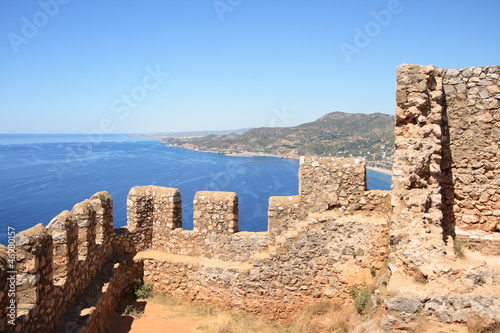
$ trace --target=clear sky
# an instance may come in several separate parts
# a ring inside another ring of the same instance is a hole
[[[139,133],[231,129],[265,126],[289,126],[313,120],[332,111],[394,114],[395,68],[402,63],[429,64],[444,68],[500,65],[500,0],[357,0],[135,0],[42,0],[38,1],[2,0],[0,4],[0,133],[80,133],[98,131],[109,133]]]

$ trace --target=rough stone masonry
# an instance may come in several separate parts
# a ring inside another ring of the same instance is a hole
[[[41,224],[16,235],[17,318],[15,327],[9,327],[5,320],[0,320],[0,329],[34,332],[98,332],[124,293],[136,287],[135,278],[152,284],[155,290],[253,312],[270,318],[287,320],[308,303],[320,300],[336,300],[351,306],[350,289],[376,283],[373,272],[387,272],[377,286],[387,285],[387,292],[381,295],[386,312],[378,326],[385,330],[413,329],[422,314],[438,323],[463,325],[473,316],[478,316],[486,323],[500,321],[500,274],[495,262],[500,251],[499,223],[500,213],[500,167],[499,158],[500,114],[498,108],[500,97],[499,66],[444,70],[431,66],[401,65],[397,72],[396,111],[396,144],[392,191],[366,191],[365,161],[360,158],[347,159],[303,157],[300,162],[298,195],[269,198],[268,232],[247,232],[239,230],[238,196],[232,192],[198,192],[194,199],[194,229],[182,229],[181,193],[176,189],[153,186],[131,188],[127,202],[128,226],[113,229],[113,201],[107,192],[100,192],[57,216],[45,227]],[[466,239],[490,254],[479,261],[456,259],[453,243],[459,239]],[[0,279],[0,317],[5,318],[8,300],[6,279]],[[0,277],[6,277],[7,250],[0,246]]]

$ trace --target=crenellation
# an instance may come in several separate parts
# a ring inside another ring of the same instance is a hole
[[[164,188],[155,186],[153,189],[152,195],[154,199],[154,225],[159,228],[159,232],[163,230],[160,228],[171,230],[178,228],[182,228],[182,202],[179,190],[174,188]]]
[[[93,209],[96,213],[96,242],[99,246],[105,242],[113,237],[114,230],[113,225],[113,202],[110,195],[107,191],[95,193],[90,199],[90,203]]]
[[[85,261],[88,257],[92,258],[96,250],[96,214],[89,200],[84,201],[79,203],[74,206],[71,212],[75,221],[78,226],[78,252],[80,261]]]
[[[42,224],[39,224],[34,227],[19,233],[15,236],[15,241],[16,269],[17,273],[16,282],[16,295],[18,306],[18,320],[27,326],[22,327],[30,331],[46,331],[49,327],[54,318],[51,307],[53,300],[53,264],[52,260],[53,248],[52,238]]]
[[[153,202],[150,191],[151,187],[149,186],[139,186],[137,187],[133,187],[130,191],[127,198],[127,216],[128,220],[127,223],[128,227],[132,230],[142,228],[151,228],[152,224],[153,212]]]
[[[46,290],[44,280],[52,280],[52,239],[41,223],[36,226],[17,234],[15,238],[16,250],[16,271],[18,272],[17,279],[17,294],[18,302],[24,304],[37,304],[44,298]]]
[[[147,248],[151,246],[152,239],[153,225],[154,211],[153,207],[154,201],[151,195],[152,186],[139,186],[131,189],[127,198],[127,228],[130,232],[125,234],[135,238],[131,240],[125,240],[129,247],[133,247],[133,252],[139,251]]]
[[[302,214],[301,197],[297,195],[298,196],[284,196],[280,197],[276,196],[269,198],[268,221],[268,230],[270,239],[274,239],[278,236],[283,236],[283,234],[287,232],[289,228],[296,228],[298,221],[305,218],[304,214]]]
[[[112,255],[115,239],[115,233],[113,227],[114,224],[113,219],[113,202],[111,197],[108,192],[104,191],[94,194],[89,200],[93,211],[95,212],[95,227],[96,225],[95,241],[96,251],[93,259],[90,264],[94,267],[91,271],[91,275],[93,275],[100,271],[105,263],[109,260]]]
[[[19,331],[24,330],[31,332],[48,332],[54,328],[68,310],[69,307],[95,277],[105,262],[110,259],[112,243],[115,238],[113,229],[108,227],[113,225],[112,214],[112,201],[107,192],[101,192],[95,196],[76,205],[72,211],[64,211],[50,221],[46,228],[41,224],[15,235],[16,254],[17,284],[16,292],[17,300],[17,316],[15,329]],[[101,244],[96,244],[96,220],[108,225],[107,231],[102,233]]]
[[[163,248],[165,243],[168,243],[169,239],[169,231],[174,230],[178,228],[182,228],[182,204],[181,195],[178,189],[170,188],[154,187],[152,194],[153,198],[154,220],[153,224],[152,247],[155,248]]]
[[[351,158],[347,159],[343,158],[319,157],[303,157],[300,159],[299,182],[299,192],[303,205],[304,213],[312,212],[325,211],[335,209],[342,211],[349,209],[359,201],[366,189],[366,177],[365,160],[361,158]]]
[[[130,189],[127,200],[128,225],[113,230],[113,202],[108,192],[100,192],[53,218],[45,229],[41,224],[16,235],[18,319],[15,329],[31,332],[50,332],[58,324],[75,324],[70,331],[93,332],[101,329],[123,293],[133,288],[137,277],[153,285],[155,290],[253,312],[273,319],[288,320],[311,301],[335,300],[352,307],[351,289],[377,285],[378,297],[384,298],[385,314],[380,324],[384,329],[401,328],[413,331],[419,314],[443,323],[465,324],[470,316],[479,315],[491,322],[500,320],[498,256],[500,252],[500,114],[497,109],[500,98],[500,66],[478,67],[463,69],[440,69],[433,66],[403,65],[397,68],[395,129],[396,139],[391,191],[366,191],[366,162],[362,158],[302,157],[300,161],[298,196],[269,197],[268,228],[266,232],[239,232],[238,195],[233,192],[197,192],[193,201],[194,230],[182,230],[181,194],[178,189],[155,186],[141,186]],[[6,249],[0,246],[0,307],[0,329],[6,329]],[[453,243],[463,239],[491,256],[458,260]],[[77,300],[85,304],[88,317],[81,319]]]
[[[215,232],[223,234],[232,234],[238,231],[238,198],[235,192],[217,192],[201,191],[196,193],[193,203],[194,204],[193,225],[194,226],[193,230],[204,235]]]
[[[54,285],[63,285],[66,283],[66,279],[74,279],[76,276],[76,271],[78,263],[78,225],[73,217],[72,213],[66,210],[51,220],[47,227],[48,233],[52,236],[53,242],[53,260],[54,266],[53,273]]]

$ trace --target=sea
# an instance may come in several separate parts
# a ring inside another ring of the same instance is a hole
[[[41,223],[45,226],[57,215],[64,210],[71,210],[74,205],[100,191],[108,191],[114,201],[114,228],[126,225],[126,198],[131,187],[145,185],[153,185],[179,188],[182,197],[183,219],[183,228],[189,230],[193,229],[193,199],[196,192],[204,190],[237,192],[239,199],[239,230],[244,231],[266,231],[268,202],[270,196],[290,196],[298,194],[298,177],[299,161],[273,157],[238,157],[219,154],[198,152],[176,147],[170,147],[154,139],[131,137],[125,134],[102,135],[50,134],[0,134],[0,236],[0,243],[6,245],[8,228],[14,228],[16,233]],[[367,189],[391,190],[391,176],[367,169]]]

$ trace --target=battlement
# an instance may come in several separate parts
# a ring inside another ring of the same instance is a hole
[[[476,295],[474,287],[465,291],[471,300],[481,297],[488,301],[474,303],[474,307],[446,309],[447,315],[437,314],[436,297],[421,297],[403,277],[417,273],[442,294],[440,283],[451,284],[457,282],[453,242],[458,237],[467,238],[469,229],[474,229],[474,243],[498,245],[500,226],[500,115],[498,108],[500,97],[500,66],[494,66],[455,70],[445,70],[429,66],[401,65],[397,72],[396,111],[396,136],[392,191],[367,191],[365,161],[361,158],[302,157],[300,161],[298,196],[269,197],[268,232],[247,232],[239,230],[238,195],[232,192],[198,191],[193,200],[193,230],[182,229],[182,203],[180,190],[155,186],[141,186],[130,189],[127,201],[127,225],[113,230],[113,202],[108,192],[100,192],[58,215],[45,227],[41,224],[17,234],[13,245],[15,254],[17,309],[15,327],[7,325],[9,279],[8,274],[9,251],[0,245],[0,327],[31,332],[65,332],[58,323],[71,324],[70,332],[94,332],[102,325],[125,291],[134,287],[134,279],[139,278],[153,285],[155,290],[200,300],[216,302],[279,319],[289,319],[296,310],[311,300],[335,299],[351,303],[350,288],[375,283],[374,276],[383,271],[386,285],[390,275],[384,268],[384,261],[391,260],[391,272],[400,281],[401,291],[393,292],[386,305],[393,321],[401,325],[416,318],[404,313],[398,322],[399,304],[407,299],[422,308],[426,314],[463,324],[469,312],[495,318],[496,314],[488,305],[499,299],[497,292],[491,299]],[[497,274],[471,265],[466,276]],[[96,298],[84,311],[72,305],[88,302],[88,293]]]
[[[46,228],[41,224],[17,234],[14,240],[17,277],[16,281],[17,311],[17,330],[40,331],[50,331],[67,311],[68,307],[87,287],[111,256],[114,239],[113,220],[113,208],[111,198],[107,192],[99,192],[89,199],[75,205],[71,211],[64,211],[50,221]]]
[[[354,206],[361,198],[366,190],[366,164],[364,159],[358,158],[337,158],[301,157],[300,161],[299,184],[299,193],[305,205],[306,211],[310,210],[313,212],[331,210],[336,208],[341,210],[345,210]]]
[[[214,232],[225,234],[231,234],[238,231],[238,219],[239,215],[238,210],[238,197],[236,193],[232,192],[212,192],[205,191],[201,192],[197,192],[194,199],[194,211],[193,230],[202,234],[206,234]]]
[[[290,197],[271,197],[269,209],[269,232],[239,232],[238,198],[236,193],[200,191],[194,196],[194,230],[182,230],[182,219],[181,194],[177,189],[154,186],[141,186],[130,189],[127,201],[127,226],[113,230],[113,204],[108,192],[101,192],[75,205],[71,211],[64,211],[50,221],[46,228],[40,224],[16,235],[16,265],[18,272],[18,329],[49,331],[59,322],[70,305],[92,282],[105,263],[115,257],[127,254],[134,254],[148,249],[157,250],[174,255],[189,256],[236,263],[245,267],[257,267],[271,256],[269,250],[278,240],[299,227],[301,221],[308,221],[309,213],[324,214],[361,210],[360,199],[371,202],[375,198],[387,197],[388,193],[377,194],[366,190],[365,163],[363,159],[303,158],[300,164],[300,182],[299,195]],[[368,210],[373,210],[376,206],[367,204]],[[386,199],[386,210],[390,205]]]

